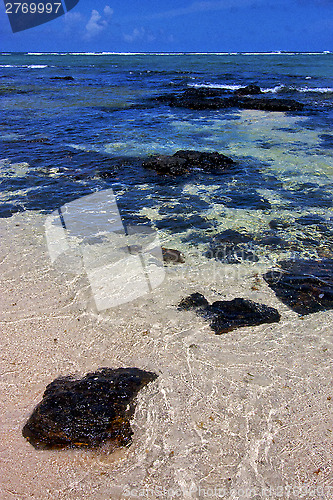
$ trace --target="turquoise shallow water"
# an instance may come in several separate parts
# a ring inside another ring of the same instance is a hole
[[[5,217],[22,210],[36,210],[49,213],[69,201],[98,190],[113,188],[122,216],[126,223],[139,223],[151,224],[162,231],[166,239],[177,236],[177,244],[199,248],[204,251],[216,235],[228,229],[251,234],[260,259],[269,254],[294,253],[316,255],[330,255],[332,239],[332,180],[333,54],[321,54],[146,55],[94,54],[2,54],[0,58],[0,80],[1,110],[0,135],[1,215]],[[304,111],[295,113],[268,112],[249,110],[194,110],[175,108],[151,101],[152,97],[168,92],[175,92],[190,88],[223,88],[227,93],[250,83],[258,84],[268,97],[293,98],[305,104]],[[222,152],[237,161],[236,167],[224,175],[215,175],[198,172],[178,179],[162,178],[151,172],[143,170],[137,161],[151,154],[171,154],[180,149]],[[287,220],[291,223],[277,234],[272,232],[268,222],[277,218]],[[282,242],[269,243],[267,237],[280,237]],[[119,157],[126,158],[126,166],[119,166]],[[258,243],[264,236],[266,243]]]

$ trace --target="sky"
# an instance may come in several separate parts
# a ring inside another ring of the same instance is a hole
[[[62,16],[45,24],[20,32],[12,33],[4,5],[0,0],[0,51],[45,52],[102,52],[224,52],[307,51],[333,51],[333,0],[182,0],[81,0],[73,9]]]

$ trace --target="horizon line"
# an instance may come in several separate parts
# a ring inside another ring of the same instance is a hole
[[[315,55],[332,54],[333,52],[328,50],[318,51],[303,51],[281,50],[274,51],[207,51],[203,52],[193,51],[144,51],[140,52],[110,51],[50,51],[6,51],[0,52],[1,55],[21,54],[26,55],[58,55],[62,54],[67,55],[297,55],[311,55],[311,54]]]

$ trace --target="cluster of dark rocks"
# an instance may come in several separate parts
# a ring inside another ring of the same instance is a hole
[[[304,315],[333,308],[333,260],[326,259],[320,261],[294,260],[278,262],[277,267],[263,275],[264,279],[280,300],[300,315]],[[211,327],[216,334],[226,333],[236,328],[280,321],[280,313],[274,308],[242,298],[236,298],[230,301],[216,301],[210,304],[202,294],[196,292],[181,300],[178,306],[178,310],[195,310],[197,314],[209,320]]]
[[[255,85],[250,85],[236,90],[232,95],[226,96],[222,89],[202,88],[190,88],[185,90],[181,93],[170,93],[155,97],[155,101],[167,104],[172,107],[179,107],[197,110],[213,110],[230,108],[251,109],[257,110],[286,112],[291,111],[303,111],[304,104],[295,100],[291,99],[261,97],[263,93],[259,87]]]
[[[215,301],[211,305],[201,293],[194,293],[189,296],[181,300],[178,306],[178,310],[189,310],[193,309],[201,316],[209,320],[211,327],[216,334],[226,333],[239,327],[259,325],[265,323],[271,323],[280,321],[280,315],[276,309],[263,304],[260,304],[248,299],[238,298],[228,301]]]
[[[305,249],[313,254],[317,254],[319,259],[329,259],[333,258],[333,229],[332,222],[316,214],[310,214],[292,219],[273,219],[269,222],[269,226],[258,233],[252,234],[245,231],[237,231],[232,229],[228,229],[216,234],[210,239],[208,248],[205,254],[206,258],[213,258],[227,264],[238,264],[243,261],[258,262],[258,255],[263,254],[268,254],[272,251],[279,250],[292,252],[297,260],[303,254]]]
[[[23,429],[22,434],[36,449],[45,449],[75,447],[97,447],[110,440],[117,446],[129,446],[133,432],[130,426],[130,419],[134,412],[134,398],[142,387],[156,379],[157,374],[134,368],[103,368],[80,379],[69,377],[58,378],[47,386],[42,400],[34,410]],[[275,292],[278,298],[296,312],[303,315],[333,308],[333,260],[318,261],[280,261],[278,267],[265,274],[264,279]],[[218,300],[211,303],[200,293],[196,292],[181,300],[177,307],[179,311],[193,310],[200,316],[208,320],[211,328],[218,335],[229,332],[237,328],[279,322],[280,314],[275,308],[243,298],[235,298],[231,300]],[[163,248],[163,256],[172,256],[172,261],[182,261],[182,254],[176,250]]]

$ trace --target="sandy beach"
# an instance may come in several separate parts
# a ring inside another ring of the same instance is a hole
[[[1,220],[0,277],[1,297],[1,387],[1,499],[86,500],[118,500],[127,498],[242,499],[333,499],[332,458],[333,454],[332,383],[332,311],[320,312],[301,318],[281,303],[260,276],[266,270],[251,264],[229,266],[188,255],[185,264],[167,267],[166,277],[162,285],[149,294],[128,304],[97,313],[85,274],[65,264],[51,266],[44,233],[45,216],[29,211]],[[60,375],[83,374],[101,367],[123,367],[145,368],[158,374],[158,379],[140,391],[131,425],[134,432],[131,447],[114,450],[110,444],[96,450],[73,450],[49,451],[35,450],[22,436],[22,428],[35,406],[41,399],[46,385]],[[276,307],[282,315],[279,323],[239,329],[221,336],[215,335],[207,323],[192,312],[179,312],[175,307],[181,298],[195,291],[203,293],[208,299],[244,297]]]

